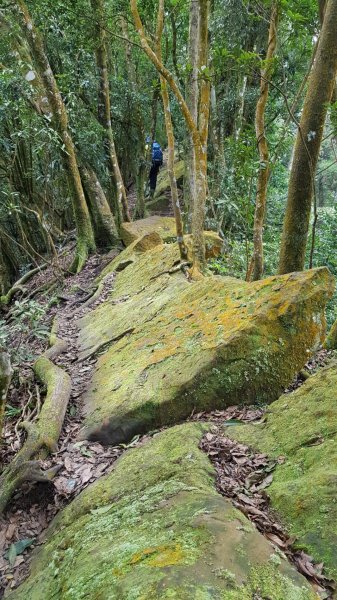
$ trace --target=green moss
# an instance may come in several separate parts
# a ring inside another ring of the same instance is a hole
[[[191,423],[162,432],[144,446],[128,452],[119,459],[113,472],[88,488],[57,518],[48,533],[46,543],[35,559],[29,579],[9,597],[13,600],[54,598],[62,600],[103,599],[129,600],[169,598],[185,599],[194,598],[206,599],[253,598],[251,590],[257,590],[256,573],[261,573],[261,584],[271,599],[274,588],[285,592],[276,599],[293,599],[292,591],[298,589],[297,599],[310,600],[314,598],[306,581],[283,558],[278,565],[272,564],[273,548],[228,501],[218,495],[215,489],[213,469],[207,457],[198,447],[206,426]],[[244,556],[236,555],[235,548],[239,545],[245,549]],[[241,590],[242,596],[231,596],[236,590]]]
[[[156,232],[160,235],[163,240],[171,239],[176,236],[175,221],[173,217],[152,216],[132,222],[122,224],[120,232],[122,240],[127,247],[145,234]]]
[[[298,370],[303,366],[324,335],[324,305],[332,287],[332,280],[327,270],[316,270],[300,274],[275,277],[251,284],[231,278],[207,277],[197,282],[190,283],[181,271],[173,270],[179,258],[176,246],[164,244],[138,255],[133,262],[118,274],[114,290],[108,300],[82,320],[79,341],[82,359],[93,353],[100,354],[92,383],[85,397],[87,415],[83,435],[109,443],[123,442],[138,433],[184,419],[194,410],[221,408],[238,403],[268,402],[276,398]]]
[[[283,517],[289,529],[290,534],[296,536],[298,546],[304,548],[319,561],[323,561],[332,578],[337,578],[337,557],[336,553],[337,539],[337,413],[336,409],[337,363],[333,362],[331,365],[310,378],[303,386],[291,394],[284,395],[270,406],[264,424],[248,425],[226,431],[228,435],[274,457],[283,457],[277,467],[272,485],[268,490],[273,505]]]
[[[167,169],[164,168],[160,170],[156,188],[155,197],[156,198],[160,197],[165,191],[170,191],[170,181]],[[184,175],[185,166],[183,160],[182,160],[175,163],[174,168],[174,172],[177,182],[181,181]]]
[[[309,591],[306,586],[300,587],[291,582],[288,577],[278,573],[272,565],[252,569],[247,584],[239,587],[231,592],[227,592],[224,596],[225,600],[254,600],[258,596],[261,598],[268,598],[268,600],[318,600],[318,596],[313,591]]]

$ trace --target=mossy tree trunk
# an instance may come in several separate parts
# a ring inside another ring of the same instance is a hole
[[[82,186],[73,141],[69,129],[66,109],[48,60],[40,33],[35,27],[27,8],[23,0],[17,0],[15,4],[21,28],[26,39],[36,68],[43,83],[48,101],[53,117],[52,122],[62,141],[62,154],[70,188],[77,231],[77,249],[75,259],[71,269],[79,272],[84,265],[89,254],[95,250],[94,236],[89,213]]]
[[[318,44],[316,57],[309,80],[308,87],[296,140],[290,176],[287,204],[282,236],[279,269],[280,274],[296,271],[303,270],[305,263],[305,257],[310,216],[315,184],[314,180],[322,139],[327,110],[335,88],[335,82],[337,70],[337,0],[328,0],[326,4],[324,19]]]
[[[199,106],[199,121],[197,126],[178,85],[172,74],[163,64],[150,46],[138,11],[137,0],[130,0],[131,10],[136,28],[139,35],[142,47],[150,60],[168,84],[176,98],[181,110],[189,132],[193,140],[195,156],[196,188],[196,193],[193,203],[192,228],[193,247],[193,265],[191,273],[193,278],[199,277],[206,267],[204,231],[205,209],[207,190],[206,176],[207,172],[207,146],[210,88],[207,70],[208,38],[208,0],[200,0],[200,11],[202,10],[202,20],[200,17],[200,52],[203,62],[199,70],[203,72]]]
[[[115,217],[119,225],[122,219],[127,222],[131,221],[128,205],[127,195],[119,165],[115,147],[114,138],[112,130],[110,96],[108,70],[108,59],[106,41],[106,36],[104,6],[104,0],[91,0],[91,4],[95,23],[96,39],[97,43],[96,52],[96,61],[100,79],[99,88],[99,103],[98,112],[99,120],[105,132],[106,140],[106,149],[110,167],[111,177],[114,177],[117,189],[117,201],[115,209]]]
[[[165,124],[168,144],[168,152],[167,169],[170,181],[171,197],[176,225],[177,239],[179,247],[181,261],[187,260],[187,249],[184,242],[183,229],[183,223],[181,213],[177,184],[174,171],[175,153],[175,143],[172,120],[170,106],[168,87],[166,79],[160,74],[161,93],[163,104]],[[159,61],[162,62],[162,51],[161,47],[162,41],[162,35],[164,24],[164,0],[159,0],[157,21],[156,44],[156,51]]]
[[[269,89],[269,81],[272,71],[272,61],[275,53],[277,41],[277,30],[279,10],[279,5],[278,0],[272,4],[265,67],[261,70],[260,89],[260,95],[256,106],[255,125],[256,136],[259,155],[259,169],[257,185],[256,202],[254,220],[253,239],[254,247],[253,254],[247,275],[247,280],[258,280],[262,278],[264,266],[263,245],[263,230],[265,218],[267,197],[267,190],[270,171],[269,158],[269,151],[265,129],[265,112],[268,99]]]
[[[96,242],[98,246],[105,248],[110,248],[117,244],[119,240],[117,229],[108,201],[95,172],[90,166],[80,165],[80,173],[92,220]]]

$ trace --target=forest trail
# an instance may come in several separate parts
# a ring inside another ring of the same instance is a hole
[[[42,463],[45,470],[59,465],[60,469],[51,483],[26,484],[15,496],[8,511],[2,521],[2,551],[12,550],[10,561],[3,557],[1,561],[3,588],[8,590],[16,586],[27,575],[31,561],[31,551],[44,540],[45,529],[57,513],[76,498],[80,492],[102,476],[113,472],[115,461],[129,449],[146,447],[156,432],[149,432],[143,436],[139,434],[119,445],[102,445],[98,442],[85,440],[79,441],[78,436],[83,424],[83,395],[88,390],[99,356],[95,354],[83,359],[79,357],[78,337],[81,329],[78,325],[86,316],[109,303],[118,272],[106,270],[107,259],[95,256],[87,264],[86,268],[79,274],[66,281],[66,285],[60,296],[62,301],[53,318],[57,326],[56,335],[67,343],[67,350],[56,358],[55,363],[68,372],[72,381],[71,397],[66,418],[56,453]],[[323,573],[323,565],[304,552],[293,547],[293,541],[269,507],[269,501],[264,490],[270,485],[276,462],[268,458],[266,454],[257,454],[241,443],[227,438],[223,427],[229,424],[246,423],[263,420],[264,411],[255,407],[241,408],[233,406],[210,413],[192,411],[190,418],[193,422],[209,422],[210,428],[199,443],[216,467],[219,491],[233,502],[235,507],[239,508],[281,553],[281,557],[286,556],[313,585],[322,598],[332,598],[333,584]],[[130,264],[134,245],[139,243],[137,238],[127,250],[113,261],[113,265],[119,263],[125,272],[125,265]],[[322,361],[326,360],[326,354],[319,356]],[[166,427],[158,427],[157,431],[165,431]],[[28,546],[19,546],[23,539]],[[225,473],[225,486],[222,480]],[[99,277],[103,271],[104,278]],[[248,477],[250,484],[245,483]]]
[[[55,1],[9,0],[0,4],[0,279],[0,519],[0,598],[11,600],[337,600],[337,290],[337,187],[337,0],[265,0],[261,2],[201,0]]]

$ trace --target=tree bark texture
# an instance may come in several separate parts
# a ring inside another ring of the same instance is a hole
[[[193,251],[193,269],[197,272],[203,270],[206,264],[204,231],[205,215],[207,192],[207,154],[208,132],[210,101],[210,81],[208,73],[208,31],[209,9],[209,0],[199,0],[199,68],[200,86],[198,121],[198,128],[200,139],[200,144],[194,146],[196,173],[196,193],[193,204],[192,223]]]
[[[294,155],[291,169],[285,218],[283,228],[280,256],[279,271],[282,274],[294,271],[303,270],[305,263],[305,257],[312,201],[314,192],[315,174],[322,140],[325,121],[328,108],[334,90],[337,70],[337,0],[328,0],[326,4],[324,19],[318,45],[316,57],[308,83],[308,88],[295,144]]]

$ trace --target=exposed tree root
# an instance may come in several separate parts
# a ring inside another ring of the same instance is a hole
[[[16,489],[25,481],[50,481],[56,473],[59,468],[54,468],[47,471],[42,470],[37,459],[43,457],[48,453],[56,450],[64,419],[71,391],[71,380],[68,374],[51,361],[67,349],[67,344],[53,333],[54,345],[35,361],[34,370],[37,377],[47,388],[47,394],[38,419],[35,423],[22,423],[27,432],[27,438],[22,448],[4,471],[0,478],[0,515],[4,510],[8,502]]]
[[[47,263],[35,268],[28,272],[20,278],[4,296],[0,296],[0,305],[8,305],[11,301],[15,294],[20,291],[21,293],[25,292],[24,284],[36,274],[46,269],[49,263]]]
[[[8,389],[10,385],[12,377],[13,371],[11,365],[9,354],[0,348],[0,439],[2,433],[3,423],[5,411],[5,407]]]

